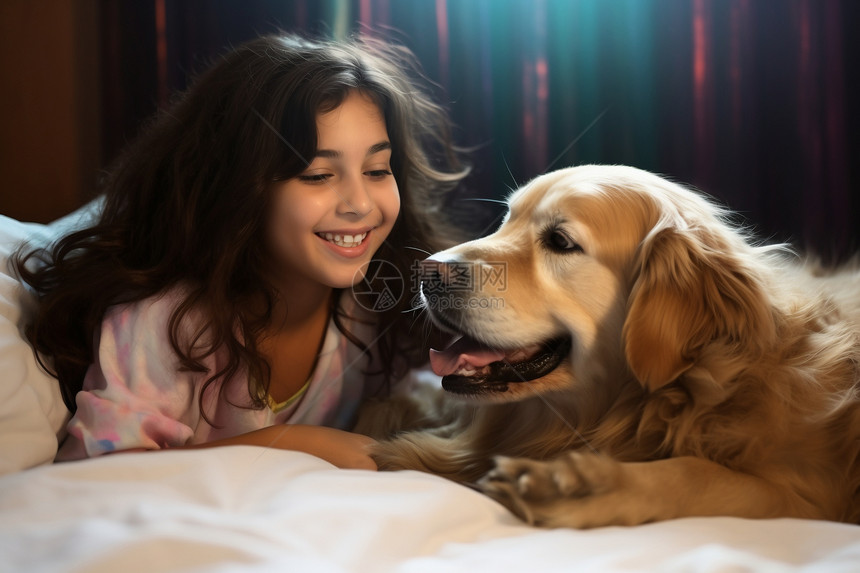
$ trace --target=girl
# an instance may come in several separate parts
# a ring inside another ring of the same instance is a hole
[[[467,172],[456,162],[444,112],[419,89],[416,62],[405,49],[367,40],[338,43],[285,36],[259,38],[231,52],[205,74],[126,151],[106,182],[104,210],[94,226],[64,237],[51,249],[21,254],[17,269],[40,296],[40,309],[27,334],[35,349],[50,359],[72,416],[58,461],[118,451],[247,444],[306,451],[342,467],[376,468],[366,450],[373,440],[350,432],[359,402],[428,357],[424,342],[409,336],[414,317],[404,313],[411,301],[406,295],[385,312],[373,313],[356,304],[349,287],[374,274],[374,264],[394,265],[405,278],[422,252],[440,249],[444,228],[432,193],[459,181]]]

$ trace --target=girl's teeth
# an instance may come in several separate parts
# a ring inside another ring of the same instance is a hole
[[[342,247],[354,247],[360,245],[368,233],[364,233],[355,235],[341,235],[329,233],[325,233],[324,238],[328,241]]]

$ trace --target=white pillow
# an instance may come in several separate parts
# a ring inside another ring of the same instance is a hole
[[[70,215],[50,225],[25,223],[0,215],[0,475],[52,462],[56,454],[59,440],[63,437],[69,413],[62,399],[57,380],[42,369],[34,357],[33,351],[23,334],[24,325],[35,309],[36,295],[20,281],[9,263],[9,258],[24,241],[37,246],[48,245],[64,233],[87,224],[99,210],[100,202],[94,201]]]

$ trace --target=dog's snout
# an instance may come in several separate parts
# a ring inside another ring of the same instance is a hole
[[[444,288],[444,284],[441,273],[437,270],[433,269],[428,270],[425,272],[422,264],[421,288],[423,292],[436,292]]]
[[[454,281],[462,281],[464,273],[469,272],[465,264],[428,258],[421,262],[420,267],[420,271],[421,275],[420,280],[423,292],[437,292],[444,291]]]

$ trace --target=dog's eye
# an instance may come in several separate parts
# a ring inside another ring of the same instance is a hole
[[[551,251],[560,253],[583,252],[583,248],[566,234],[566,233],[559,229],[549,229],[544,235],[543,241],[546,247]]]

